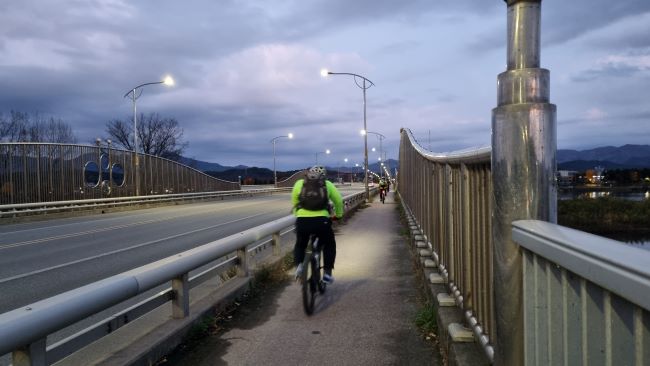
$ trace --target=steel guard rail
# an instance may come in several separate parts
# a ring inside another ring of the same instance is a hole
[[[513,221],[512,239],[523,248],[523,289],[524,295],[525,359],[526,365],[576,365],[597,364],[646,365],[650,363],[650,252],[620,242],[542,221],[532,220]]]
[[[76,351],[57,351],[57,347],[65,347],[60,343],[46,349],[46,337],[51,334],[87,317],[133,297],[166,282],[171,281],[173,294],[171,298],[174,318],[181,318],[189,316],[189,272],[237,251],[237,272],[241,278],[249,275],[247,246],[273,235],[273,247],[279,246],[279,235],[281,231],[294,226],[295,218],[293,214],[271,222],[206,244],[201,246],[73,290],[57,295],[0,315],[0,356],[12,352],[33,365],[49,365]],[[344,197],[346,212],[352,209],[365,200],[365,191]],[[69,336],[65,341],[82,347],[97,339],[78,341]]]
[[[398,191],[407,213],[412,216],[432,253],[439,271],[456,303],[463,311],[467,322],[490,360],[494,358],[494,350],[490,342],[496,327],[494,312],[492,260],[491,205],[492,182],[491,177],[491,147],[485,147],[440,154],[433,153],[420,146],[409,129],[403,128],[401,132],[400,155],[400,169],[398,177]]]
[[[164,202],[201,199],[221,198],[243,196],[243,197],[277,192],[288,192],[292,188],[269,188],[263,189],[228,191],[202,192],[156,195],[94,199],[61,201],[16,204],[0,205],[0,218],[4,217],[28,214],[34,214],[65,211],[81,209],[89,209],[127,205],[140,204],[150,202]]]

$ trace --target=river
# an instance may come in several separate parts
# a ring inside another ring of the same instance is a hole
[[[600,190],[596,191],[572,190],[561,190],[558,193],[558,199],[563,200],[567,200],[581,198],[591,198],[593,199],[603,197],[611,197],[634,201],[650,200],[650,190],[644,191],[616,191]]]

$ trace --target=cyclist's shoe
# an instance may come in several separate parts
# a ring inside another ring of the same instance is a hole
[[[324,283],[330,284],[334,283],[334,278],[331,272],[331,270],[325,270],[325,272],[322,279]]]
[[[299,263],[296,268],[295,273],[295,278],[299,280],[303,272],[303,263]]]

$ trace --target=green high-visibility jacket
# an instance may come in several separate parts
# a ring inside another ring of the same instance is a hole
[[[301,179],[293,185],[292,196],[293,212],[296,217],[318,217],[322,216],[329,217],[330,215],[327,209],[313,211],[301,208],[296,210],[296,207],[299,202],[299,196],[305,180]],[[338,219],[343,218],[343,201],[340,193],[333,183],[328,180],[325,181],[329,200],[333,202],[335,214]]]

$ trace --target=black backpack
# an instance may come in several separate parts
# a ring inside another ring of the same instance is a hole
[[[299,202],[296,208],[301,208],[313,211],[319,211],[327,208],[329,202],[325,179],[324,175],[309,172],[305,176],[302,189],[299,195]]]

